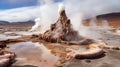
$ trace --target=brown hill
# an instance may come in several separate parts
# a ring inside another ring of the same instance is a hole
[[[105,14],[96,16],[95,23],[96,21],[97,25],[101,25],[101,24],[103,20],[107,20],[110,26],[112,26],[119,27],[120,25],[120,13],[108,13],[110,14]],[[89,26],[89,24],[91,20],[91,18],[89,19],[83,20],[84,23],[82,24]],[[93,19],[93,18],[92,17],[92,19]]]

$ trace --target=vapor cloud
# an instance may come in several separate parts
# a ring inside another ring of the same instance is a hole
[[[45,22],[49,22],[47,21],[51,22],[57,18],[58,16],[57,12],[58,6],[58,4],[62,3],[64,4],[67,11],[67,15],[74,20],[74,16],[78,16],[77,17],[80,22],[81,19],[79,18],[86,18],[93,17],[97,15],[108,13],[115,12],[120,12],[120,6],[119,8],[120,4],[119,5],[120,1],[120,0],[63,0],[60,2],[54,2],[54,0],[38,0],[38,3],[39,5],[29,7],[25,7],[13,9],[3,10],[0,11],[0,20],[11,21],[9,22],[25,21],[37,18],[37,17],[44,18],[40,21]],[[11,0],[9,1],[15,2],[18,0]]]

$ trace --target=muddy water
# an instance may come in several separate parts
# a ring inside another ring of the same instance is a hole
[[[22,43],[10,44],[9,43],[9,48],[7,48],[7,50],[14,51],[16,53],[17,57],[16,59],[17,61],[14,65],[13,63],[13,67],[26,67],[26,65],[36,66],[39,67],[53,67],[57,62],[58,64],[59,56],[54,56],[56,55],[52,54],[50,50],[48,49],[42,44],[30,42],[20,42]],[[31,66],[27,66],[29,67]]]

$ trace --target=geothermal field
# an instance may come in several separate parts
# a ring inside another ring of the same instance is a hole
[[[41,12],[40,17],[36,18],[32,21],[29,21],[25,23],[20,22],[18,23],[8,23],[4,21],[4,25],[3,22],[0,26],[0,67],[120,67],[120,14],[119,12],[115,13],[111,12],[112,13],[99,13],[95,13],[91,16],[89,13],[88,15],[90,15],[88,18],[83,18],[80,14],[79,16],[79,11],[80,10],[76,9],[71,10],[70,7],[73,7],[69,4],[71,3],[66,3],[66,5],[55,3],[50,3],[50,2],[40,7],[36,7],[38,8],[36,9],[41,8]],[[77,2],[76,6],[79,6]],[[67,0],[65,1],[68,2]]]

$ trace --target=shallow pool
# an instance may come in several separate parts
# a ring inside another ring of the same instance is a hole
[[[15,53],[17,56],[16,60],[18,61],[14,64],[12,65],[15,66],[20,66],[18,67],[22,66],[22,67],[26,65],[30,65],[40,67],[52,67],[56,64],[58,63],[59,57],[60,56],[54,56],[56,55],[52,54],[50,50],[48,49],[42,44],[30,42],[22,42],[14,44],[9,44],[7,50],[9,50],[15,52]]]

